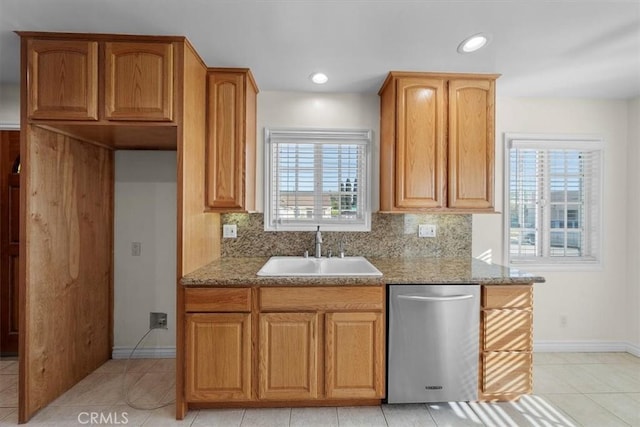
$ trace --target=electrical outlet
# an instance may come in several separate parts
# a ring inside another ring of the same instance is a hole
[[[561,314],[560,317],[560,326],[562,327],[566,327],[568,324],[568,316],[565,314]]]
[[[140,256],[141,254],[141,242],[132,242],[131,245],[131,255],[134,256]]]
[[[237,225],[235,224],[224,224],[223,227],[223,238],[237,238]]]
[[[422,238],[425,237],[436,237],[436,226],[431,224],[420,224],[418,230],[418,236]]]
[[[157,329],[159,328],[164,329],[168,329],[167,318],[167,313],[157,312],[150,312],[150,324],[149,328],[152,329]]]

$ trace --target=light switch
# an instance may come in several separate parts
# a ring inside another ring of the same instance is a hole
[[[131,255],[134,256],[140,256],[141,254],[141,242],[132,242],[131,247]]]
[[[237,225],[235,224],[224,224],[223,227],[223,238],[237,238]]]
[[[436,226],[432,224],[420,224],[419,227],[418,232],[418,236],[422,238],[423,237],[436,237]]]

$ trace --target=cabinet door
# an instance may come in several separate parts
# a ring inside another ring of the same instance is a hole
[[[384,396],[384,327],[382,313],[376,312],[346,313],[326,313],[325,350],[325,390],[327,398],[379,398]]]
[[[206,170],[207,176],[206,203],[209,208],[219,208],[231,210],[242,210],[244,206],[244,161],[245,157],[244,132],[244,121],[245,107],[244,103],[245,79],[243,74],[230,72],[210,72],[208,78],[208,100],[207,165]]]
[[[173,117],[173,44],[167,43],[106,42],[105,47],[105,117],[110,120],[165,121],[171,121]]]
[[[317,335],[318,321],[318,313],[271,313],[260,315],[259,390],[259,399],[287,399],[291,400],[314,399],[318,397],[318,339]]]
[[[396,107],[397,115],[396,130],[395,203],[397,208],[442,208],[445,202],[446,166],[444,80],[424,78],[401,78],[397,80],[396,95]]]
[[[187,401],[246,400],[251,399],[251,314],[247,313],[239,314],[186,314],[186,364],[185,395]]]
[[[89,41],[39,40],[30,39],[27,43],[28,95],[28,116],[32,119],[97,120],[98,74],[98,43]]]
[[[494,115],[495,85],[494,81],[484,80],[450,80],[449,85],[449,163],[448,204],[449,208],[472,209],[492,209],[494,198]]]

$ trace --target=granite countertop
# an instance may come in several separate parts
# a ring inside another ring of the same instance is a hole
[[[203,286],[343,286],[398,284],[500,284],[506,285],[537,283],[545,282],[545,278],[526,273],[519,270],[485,262],[472,258],[367,258],[383,273],[383,277],[274,277],[256,276],[257,272],[268,259],[267,257],[236,258],[227,257],[216,260],[181,278],[181,285],[198,287]]]

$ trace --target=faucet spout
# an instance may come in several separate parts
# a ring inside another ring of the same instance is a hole
[[[322,256],[321,246],[322,244],[322,236],[320,230],[320,226],[317,226],[317,229],[315,237],[315,258],[321,258]]]

